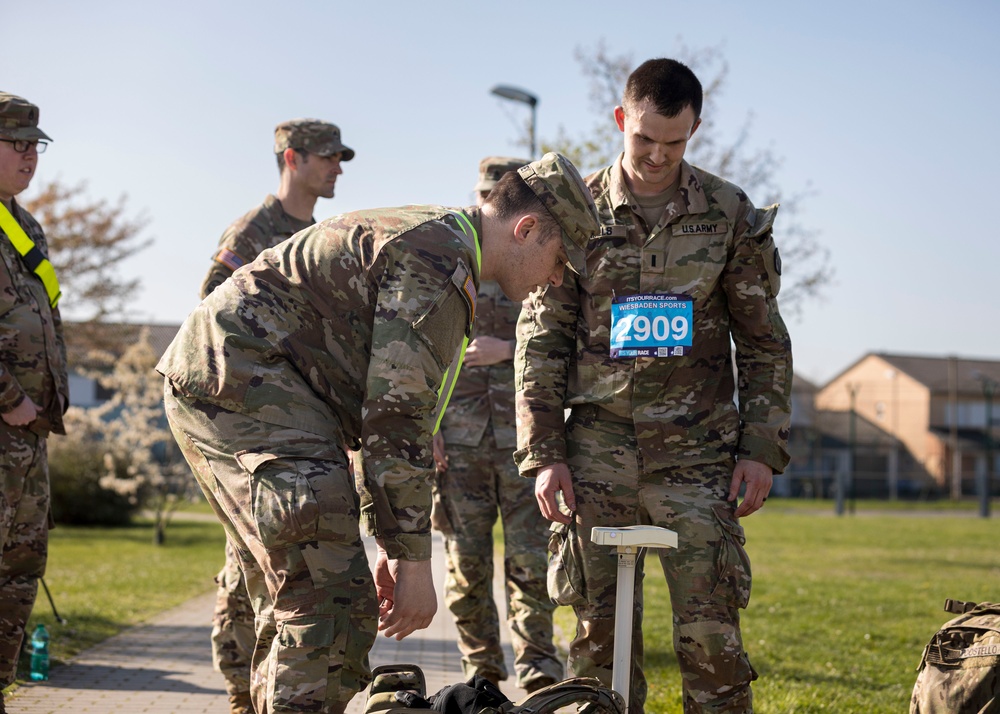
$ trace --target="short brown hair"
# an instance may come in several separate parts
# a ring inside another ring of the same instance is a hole
[[[657,113],[669,118],[676,117],[688,106],[692,108],[696,119],[700,118],[703,100],[703,92],[701,84],[691,69],[679,61],[663,58],[659,58],[646,61],[633,71],[627,80],[621,104],[627,111],[646,100],[652,101]]]
[[[557,220],[552,216],[535,194],[516,171],[510,171],[503,175],[487,196],[483,205],[491,207],[493,214],[501,222],[528,213],[533,213],[539,216],[543,244],[555,236],[561,236],[561,227]]]

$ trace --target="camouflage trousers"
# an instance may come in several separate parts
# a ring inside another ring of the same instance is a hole
[[[441,528],[445,537],[447,574],[445,585],[445,601],[457,624],[464,673],[467,678],[477,673],[498,681],[508,677],[500,641],[498,610],[493,595],[494,552],[492,531],[499,511],[504,531],[504,576],[508,625],[511,635],[517,684],[523,688],[532,688],[547,680],[556,681],[563,679],[563,667],[553,643],[553,614],[555,607],[548,596],[546,586],[548,523],[541,517],[534,495],[534,479],[519,477],[510,449],[496,448],[491,425],[477,447],[447,445],[449,469],[439,477],[436,507],[445,517]]]
[[[230,696],[250,691],[250,673],[252,657],[256,641],[254,613],[236,551],[228,542],[225,549],[225,565],[216,577],[218,587],[211,635],[213,662],[215,669],[223,674]]]
[[[339,713],[372,678],[367,656],[376,636],[378,610],[374,585],[359,530],[359,501],[340,441],[263,422],[187,396],[175,395],[168,381],[165,393],[166,412],[173,434],[207,498],[226,529],[228,539],[240,561],[255,614],[256,641],[251,664],[251,696],[257,714],[294,711]]]
[[[11,427],[0,421],[0,656],[0,690],[13,682],[16,675],[17,661],[29,617],[37,594],[38,582],[45,572],[49,523],[48,518],[50,499],[47,462],[46,440],[26,429]]]
[[[612,676],[617,559],[613,549],[590,542],[592,526],[618,527],[643,524],[670,528],[678,533],[678,549],[657,550],[669,589],[673,616],[673,644],[682,674],[684,713],[689,714],[708,712],[752,712],[751,682],[757,677],[742,645],[739,610],[748,604],[752,576],[742,527],[733,515],[735,505],[726,501],[734,464],[727,462],[673,470],[645,470],[638,454],[632,425],[571,417],[567,426],[568,455],[577,507],[577,537],[581,542],[587,604],[574,607],[578,621],[576,636],[570,646],[569,667],[576,676],[596,676],[610,686]],[[643,674],[642,603],[642,558],[638,559],[636,572],[630,714],[642,714],[648,688]]]

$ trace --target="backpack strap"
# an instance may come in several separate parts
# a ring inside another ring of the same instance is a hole
[[[573,678],[544,687],[516,703],[510,710],[510,714],[553,714],[562,708],[574,704],[586,704],[591,705],[582,710],[586,712],[600,712],[608,714],[626,714],[626,708],[624,700],[620,694],[602,684],[597,678]]]
[[[949,613],[959,615],[969,612],[977,606],[977,602],[956,600],[950,599],[946,599],[944,607],[944,610]]]

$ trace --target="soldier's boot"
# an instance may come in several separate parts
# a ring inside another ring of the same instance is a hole
[[[252,705],[250,691],[244,691],[229,694],[230,714],[254,714],[254,710]],[[0,714],[3,714],[2,709],[0,709]]]

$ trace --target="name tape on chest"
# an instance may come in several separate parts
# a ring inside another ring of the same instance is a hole
[[[610,354],[612,358],[657,357],[673,357],[688,355],[693,344],[693,298],[682,294],[649,294],[619,295],[613,298],[611,308]]]
[[[700,223],[687,223],[675,224],[672,228],[672,233],[674,236],[685,235],[704,235],[725,233],[728,225],[724,222],[702,222]]]

